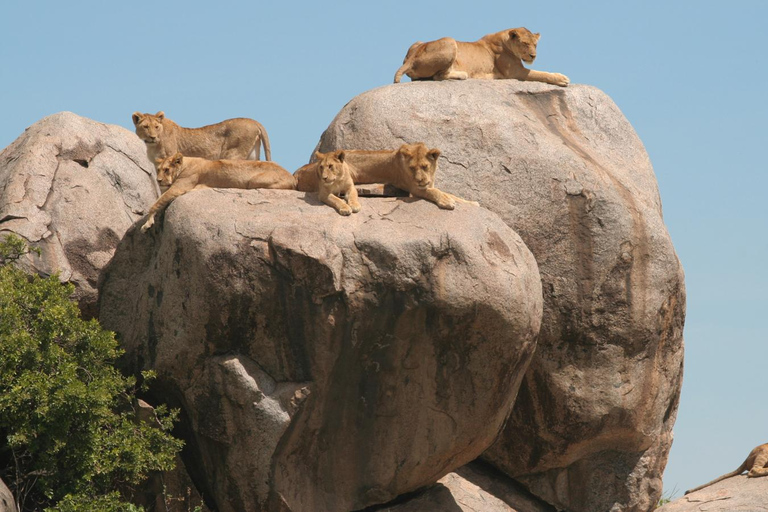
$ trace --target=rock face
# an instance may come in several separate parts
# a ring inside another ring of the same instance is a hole
[[[615,104],[601,90],[579,85],[560,88],[538,83],[469,80],[454,82],[418,82],[381,87],[352,99],[340,112],[322,137],[317,150],[395,148],[405,142],[422,142],[442,150],[436,181],[439,188],[474,201],[496,213],[521,236],[536,257],[541,272],[544,297],[544,316],[536,354],[524,380],[511,417],[501,438],[483,457],[556,507],[573,512],[614,511],[646,511],[653,508],[662,491],[661,477],[671,443],[682,377],[685,296],[683,272],[662,220],[661,203],[653,171],[644,147]]]
[[[438,511],[473,512],[555,512],[555,509],[533,497],[519,484],[482,463],[475,461],[441,478],[436,484],[398,503],[373,509],[379,512],[434,512]]]
[[[60,271],[60,280],[72,282],[76,287],[75,295],[85,316],[96,316],[96,286],[99,272],[111,257],[118,242],[128,228],[145,213],[157,197],[154,169],[147,159],[144,144],[134,134],[120,127],[101,124],[64,111],[48,117],[31,126],[19,138],[0,153],[0,236],[12,231],[43,251],[40,257],[29,256],[23,263],[27,270],[47,275]]]
[[[433,482],[478,456],[493,443],[508,416],[536,343],[542,312],[541,282],[535,260],[518,236],[494,214],[481,208],[463,205],[447,212],[426,201],[407,198],[362,198],[363,212],[344,218],[312,196],[290,191],[202,190],[175,199],[158,225],[146,234],[130,229],[103,274],[100,300],[102,325],[119,333],[129,369],[154,368],[165,397],[181,405],[196,463],[209,487],[202,494],[214,497],[217,510],[258,510],[329,511],[352,510],[385,501]]]
[[[15,504],[15,501],[11,492],[6,485],[1,479],[0,482],[0,512],[17,512],[17,508]]]
[[[731,512],[735,511],[768,512],[768,481],[767,477],[748,478],[745,474],[727,479],[700,490],[684,496],[657,509],[656,512]]]

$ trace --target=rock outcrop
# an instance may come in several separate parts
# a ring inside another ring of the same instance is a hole
[[[541,280],[534,258],[517,235],[494,214],[482,208],[461,205],[454,211],[439,210],[433,203],[409,198],[362,198],[363,212],[344,218],[311,195],[289,191],[202,190],[175,199],[158,225],[144,235],[135,227],[128,231],[102,276],[99,319],[106,328],[116,331],[127,353],[125,365],[133,371],[154,368],[163,396],[181,407],[195,463],[208,487],[200,490],[222,511],[245,510],[342,511],[383,503],[433,482],[477,457],[493,443],[506,420],[534,350],[542,312]]]
[[[668,503],[659,508],[654,512],[731,512],[735,511],[768,512],[768,477],[748,478],[746,474],[727,479]]]
[[[642,143],[614,103],[601,90],[577,84],[564,89],[537,83],[468,80],[455,82],[420,82],[392,85],[372,90],[353,99],[341,111],[323,135],[317,149],[324,152],[339,149],[382,149],[419,141],[442,150],[436,184],[444,190],[472,200],[493,211],[521,236],[539,263],[544,293],[544,316],[537,350],[503,435],[483,457],[561,510],[575,512],[651,510],[662,492],[661,478],[671,443],[682,378],[685,297],[683,272],[663,222],[661,203],[653,170]]]
[[[0,512],[17,512],[17,509],[14,498],[11,492],[4,482],[0,479]]]
[[[86,317],[96,316],[96,286],[99,273],[109,260],[126,230],[141,217],[158,196],[154,170],[148,160],[143,142],[126,129],[89,120],[68,112],[63,112],[45,118],[27,129],[19,138],[0,153],[0,237],[9,232],[16,233],[43,251],[40,257],[29,255],[22,263],[27,270],[45,275],[59,272],[60,280],[72,282],[76,286],[75,297]]]

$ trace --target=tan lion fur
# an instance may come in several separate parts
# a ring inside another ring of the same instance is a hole
[[[184,128],[164,116],[164,111],[153,114],[135,112],[132,116],[136,134],[146,143],[147,155],[151,162],[171,156],[179,152],[185,156],[205,158],[211,160],[229,159],[231,160],[260,159],[260,145],[264,145],[265,159],[271,161],[271,150],[267,132],[261,124],[253,119],[243,118],[228,119],[219,123],[198,128]]]
[[[536,57],[536,48],[540,35],[532,33],[523,26],[487,35],[475,42],[461,42],[448,37],[426,43],[416,42],[409,49],[402,65],[395,74],[394,82],[399,83],[404,73],[414,80],[425,79],[440,80],[476,78],[481,79],[513,79],[543,82],[560,86],[568,86],[569,78],[563,74],[538,71],[525,68],[521,61],[531,64]]]
[[[379,150],[375,151],[359,150],[339,150],[325,155],[337,154],[341,151],[345,154],[344,162],[350,167],[354,181],[359,184],[386,183],[409,192],[413,196],[429,200],[444,209],[454,209],[456,201],[476,205],[476,202],[466,200],[440,190],[434,187],[434,178],[437,168],[437,161],[441,151],[437,149],[429,149],[422,143],[402,145],[398,150]],[[308,192],[316,192],[319,186],[317,172],[318,162],[313,162],[298,169],[294,175],[297,180],[297,190]]]
[[[353,179],[354,173],[345,161],[345,151],[340,151],[324,154],[316,152],[317,163],[316,167],[318,182],[318,197],[320,201],[332,207],[341,215],[348,215],[359,212],[361,208]],[[340,198],[339,195],[345,195],[346,201]]]
[[[211,160],[183,156],[180,152],[172,156],[157,161],[157,181],[165,191],[150,208],[147,220],[141,228],[141,232],[145,232],[154,225],[155,216],[166,208],[176,198],[190,191],[205,188],[229,188],[252,189],[262,188],[295,190],[295,179],[289,172],[274,162],[239,160]]]
[[[686,495],[714,484],[725,479],[742,474],[744,471],[748,471],[747,477],[755,477],[768,476],[768,444],[763,444],[753,449],[741,465],[735,470],[719,477],[707,483],[689,490],[685,492]]]

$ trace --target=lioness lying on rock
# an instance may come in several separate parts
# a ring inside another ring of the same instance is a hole
[[[332,158],[338,159],[340,154],[343,154],[342,163],[348,165],[354,182],[359,184],[382,183],[390,184],[408,192],[413,196],[426,199],[445,209],[454,209],[456,201],[476,205],[477,202],[465,200],[456,196],[442,191],[434,187],[434,179],[440,150],[427,148],[423,143],[403,144],[398,150],[380,150],[376,151],[358,150],[340,150],[320,155],[325,159]],[[314,192],[319,190],[318,170],[319,162],[317,161],[299,168],[294,175],[297,181],[297,189],[306,192]]]
[[[487,35],[475,42],[461,42],[448,37],[426,43],[416,42],[409,49],[402,65],[395,74],[394,82],[399,83],[404,73],[414,80],[425,79],[440,80],[476,78],[483,79],[513,79],[543,82],[560,86],[568,86],[569,78],[563,74],[537,71],[525,68],[521,61],[531,64],[536,56],[536,48],[540,35],[531,33],[528,29],[520,27]]]
[[[186,156],[206,158],[210,160],[229,159],[234,160],[251,158],[259,161],[261,143],[264,147],[266,161],[272,160],[269,141],[266,131],[260,123],[252,119],[244,118],[229,119],[219,123],[198,128],[184,128],[164,116],[164,112],[160,111],[156,114],[134,112],[132,116],[136,134],[146,143],[148,157],[151,162],[171,156],[179,152]]]
[[[154,225],[155,215],[163,210],[176,198],[192,190],[204,188],[230,188],[253,189],[259,188],[282,189],[295,189],[295,179],[289,172],[274,162],[238,160],[211,160],[183,156],[180,152],[174,155],[157,161],[157,180],[161,188],[166,190],[150,208],[147,220],[141,228],[141,232],[145,232]]]

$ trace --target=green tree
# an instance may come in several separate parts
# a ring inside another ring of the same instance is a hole
[[[13,263],[27,251],[24,241],[12,234],[0,242],[0,437],[0,475],[14,493],[21,510],[54,510],[63,512],[140,510],[127,502],[133,489],[145,480],[149,472],[170,470],[183,443],[169,435],[177,412],[158,407],[154,424],[138,420],[136,410],[136,378],[124,376],[112,365],[121,354],[113,333],[103,330],[96,320],[84,321],[71,297],[72,284],[61,285],[57,276],[46,278],[25,273]]]

